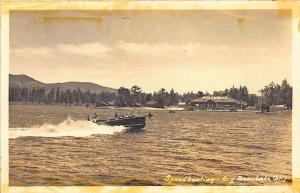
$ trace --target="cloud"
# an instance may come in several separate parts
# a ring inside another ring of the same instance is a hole
[[[112,48],[100,43],[87,43],[83,44],[60,44],[54,49],[56,49],[61,52],[68,54],[73,54],[91,57],[96,57],[101,54],[104,55],[108,54],[108,53],[113,51]]]
[[[122,42],[118,42],[111,45],[100,43],[66,44],[60,44],[50,47],[30,47],[11,49],[11,55],[15,62],[20,63],[24,59],[30,63],[37,63],[38,60],[41,66],[46,59],[51,60],[53,64],[70,66],[72,68],[83,68],[88,67],[100,69],[105,71],[126,70],[130,67],[132,71],[142,73],[147,67],[147,71],[154,73],[163,69],[178,68],[195,68],[199,69],[212,68],[238,68],[267,69],[279,64],[285,67],[289,65],[288,57],[283,57],[290,54],[279,52],[280,50],[263,47],[230,46],[224,45],[220,46],[216,45],[204,45],[200,43],[173,44],[167,43],[144,43]]]
[[[266,52],[275,51],[270,49],[261,47],[256,48],[252,48],[239,46],[229,47],[231,46],[211,46],[203,45],[199,43],[173,44],[165,43],[132,43],[121,42],[112,45],[108,45],[100,43],[69,44],[59,44],[55,46],[49,47],[34,47],[12,48],[11,53],[17,56],[21,57],[25,57],[38,56],[46,58],[61,56],[64,54],[69,57],[70,53],[72,56],[95,57],[101,57],[106,56],[112,59],[118,55],[126,55],[127,59],[140,57],[145,60],[151,60],[151,58],[160,58],[163,62],[165,58],[166,59],[173,59],[177,58],[188,59],[196,59],[200,57],[202,58],[213,59],[218,54],[230,56],[234,55],[238,56],[244,54],[249,53],[249,50],[256,52]]]
[[[289,55],[286,53],[278,53],[279,50],[262,47],[229,46],[203,45],[199,43],[173,44],[167,43],[144,43],[118,42],[111,45],[100,43],[68,44],[59,44],[55,46],[47,47],[35,47],[11,48],[11,56],[14,58],[25,58],[29,60],[48,59],[61,61],[61,65],[67,65],[71,64],[82,67],[86,64],[95,67],[100,67],[107,70],[126,69],[130,66],[138,70],[142,70],[146,67],[150,69],[177,67],[182,67],[203,66],[201,67],[213,66],[217,67],[221,66],[234,67],[238,68],[242,65],[246,67],[256,68],[260,66],[271,66],[275,63],[286,63],[284,57],[279,57],[283,55]],[[276,58],[277,62],[273,62]]]
[[[14,48],[10,50],[10,53],[15,56],[26,58],[30,58],[37,57],[50,58],[55,56],[52,49],[51,49],[47,47],[40,47],[36,48],[30,47],[26,47],[22,48]]]
[[[156,55],[163,56],[162,53],[167,53],[174,54],[178,53],[187,55],[200,54],[210,52],[216,53],[221,52],[230,52],[234,50],[243,52],[255,49],[258,51],[264,51],[262,52],[270,51],[270,49],[262,47],[255,47],[235,46],[231,46],[221,45],[223,46],[204,45],[200,43],[192,43],[180,44],[158,43],[154,44],[144,43],[127,43],[121,42],[116,46],[120,49],[127,52],[129,54],[137,54]]]
[[[176,54],[180,53],[181,54],[188,53],[193,53],[200,50],[204,48],[201,44],[197,43],[178,44],[160,43],[152,44],[146,43],[126,43],[120,42],[117,47],[121,49],[129,54],[135,54],[152,55],[152,56],[156,55],[160,56],[164,56],[163,53]]]
[[[60,56],[64,54],[69,55],[73,55],[88,57],[94,57],[107,55],[108,53],[113,51],[113,49],[108,46],[105,45],[100,43],[87,43],[83,44],[59,44],[55,46],[49,47],[31,47],[13,48],[11,49],[11,53],[16,56],[21,57],[28,58],[32,57],[33,61],[35,56],[36,57],[51,58]]]
[[[253,64],[259,65],[272,65],[269,60],[273,60],[274,56],[279,56],[283,54],[278,52],[278,50],[265,47],[255,47],[219,45],[204,45],[200,43],[173,44],[165,43],[157,43],[153,44],[145,43],[133,43],[119,42],[116,47],[120,50],[125,53],[127,61],[135,64],[159,65],[161,69],[163,67],[167,68],[180,66],[184,67],[199,66],[205,67],[210,66],[218,67],[223,66],[239,68],[242,64],[245,67],[253,67]]]

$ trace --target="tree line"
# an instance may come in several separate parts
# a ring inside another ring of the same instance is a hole
[[[49,91],[44,88],[37,87],[29,88],[22,88],[16,87],[9,88],[9,101],[18,101],[34,103],[41,104],[53,104],[74,105],[91,104],[95,105],[96,103],[100,101],[104,103],[112,101],[116,98],[116,93],[112,92],[105,92],[97,93],[93,92],[93,93],[88,90],[83,92],[80,88],[74,89],[69,89],[63,90],[59,87],[55,88],[51,88]]]
[[[68,89],[54,88],[48,89],[36,87],[37,88],[27,88],[13,87],[9,88],[9,101],[18,101],[42,104],[78,105],[86,104],[85,105],[103,106],[109,103],[120,107],[131,106],[146,106],[149,104],[153,106],[159,107],[172,106],[177,105],[180,101],[187,104],[197,97],[210,96],[216,96],[229,97],[247,102],[248,106],[261,106],[262,104],[269,105],[285,105],[289,108],[292,108],[292,88],[285,78],[279,85],[272,82],[265,86],[263,89],[259,90],[260,95],[253,94],[249,93],[247,86],[242,86],[237,87],[233,86],[220,91],[213,91],[212,93],[199,91],[195,93],[191,91],[186,93],[180,94],[173,89],[173,88],[169,91],[163,88],[152,93],[143,92],[142,88],[136,85],[130,88],[121,87],[115,92],[103,92],[97,93],[88,91],[83,91],[79,88],[75,89]]]
[[[262,93],[262,103],[269,105],[286,105],[288,109],[291,109],[292,107],[292,102],[293,90],[291,86],[289,84],[285,78],[280,85],[273,82],[270,83],[260,90],[260,93]]]

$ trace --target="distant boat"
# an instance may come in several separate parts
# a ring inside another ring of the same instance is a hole
[[[116,116],[115,118],[106,120],[104,119],[93,118],[92,120],[91,120],[88,115],[88,120],[100,125],[104,125],[115,126],[123,126],[127,128],[125,129],[132,130],[140,130],[146,127],[146,118],[152,118],[154,114],[150,113],[148,115],[138,116],[132,115],[123,116],[125,115]]]
[[[176,113],[176,111],[174,110],[169,110],[169,113]]]

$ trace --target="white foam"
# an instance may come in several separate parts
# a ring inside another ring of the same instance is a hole
[[[75,121],[69,118],[63,122],[56,125],[51,124],[47,124],[47,123],[41,126],[36,127],[24,128],[10,128],[9,131],[9,138],[14,138],[30,136],[35,137],[61,137],[65,136],[82,137],[86,137],[90,136],[94,134],[104,134],[111,135],[117,132],[121,132],[126,128],[122,126],[114,126],[100,125],[93,123],[89,121],[79,120],[80,121]]]

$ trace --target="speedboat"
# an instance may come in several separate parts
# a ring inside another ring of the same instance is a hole
[[[98,119],[98,118],[97,114],[96,116],[94,115],[93,119],[89,119],[91,118],[88,116],[88,120],[100,125],[119,126],[124,126],[126,129],[131,130],[138,130],[142,129],[146,127],[146,119],[148,118],[152,118],[154,114],[150,113],[147,115],[139,115],[137,116],[132,114],[128,115],[120,115],[116,114],[115,118],[111,119]]]

